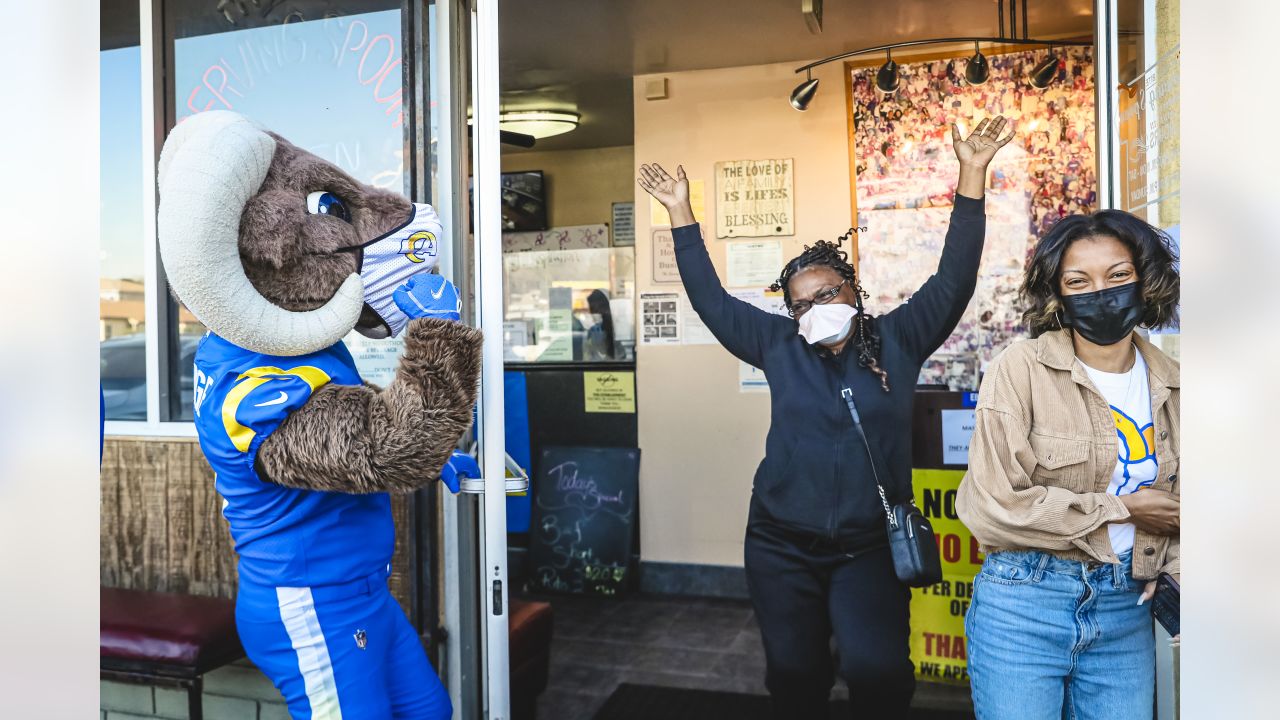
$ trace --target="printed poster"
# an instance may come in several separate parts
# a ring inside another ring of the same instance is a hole
[[[793,158],[783,159],[745,160],[721,162],[715,165],[717,222],[716,226],[717,238],[736,237],[794,236]]]
[[[747,288],[727,289],[728,294],[736,298],[770,313],[789,316],[781,291],[777,292],[767,291],[760,287],[755,288]]]
[[[943,465],[967,465],[971,437],[974,431],[976,414],[975,409],[942,409],[941,413],[943,454]]]
[[[769,393],[769,385],[762,370],[739,360],[739,393]]]
[[[612,245],[616,247],[629,246],[635,246],[635,214],[634,202],[612,203]]]
[[[585,412],[606,413],[623,413],[632,414],[636,413],[634,372],[584,372],[584,386]]]
[[[964,629],[964,616],[969,607],[974,578],[980,569],[982,559],[977,541],[959,519],[955,509],[955,495],[965,471],[958,470],[913,469],[912,474],[916,504],[932,525],[939,545],[943,576],[940,582],[930,587],[913,589],[910,609],[911,625],[910,648],[918,679],[926,681],[959,684],[968,684],[967,659],[968,647]]]
[[[680,304],[681,294],[676,292],[641,292],[639,298],[640,316],[642,333],[641,344],[652,345],[664,344],[677,345],[681,342]]]
[[[686,295],[681,294],[680,299],[680,315],[682,322],[682,344],[687,345],[716,345],[718,341],[706,326],[691,305]]]
[[[653,283],[680,283],[680,278],[676,261],[673,237],[670,228],[663,228],[652,229],[652,241]]]
[[[780,276],[783,263],[782,241],[733,242],[725,244],[728,286],[741,287],[751,286],[768,287]]]
[[[361,377],[364,381],[384,388],[394,379],[403,347],[403,338],[371,339],[353,330],[342,340],[351,354]]]

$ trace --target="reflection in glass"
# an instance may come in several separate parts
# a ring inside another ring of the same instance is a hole
[[[141,56],[135,31],[131,37],[109,39],[104,33],[100,65],[100,371],[107,420],[146,420],[145,306],[142,175]],[[114,42],[134,43],[120,47],[110,47]],[[137,28],[136,4],[132,27]]]
[[[504,255],[505,288],[504,357],[508,362],[569,362],[634,361],[634,248],[622,247],[551,251],[514,252]]]

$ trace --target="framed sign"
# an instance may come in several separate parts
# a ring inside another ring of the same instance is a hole
[[[720,162],[715,165],[717,238],[740,237],[790,236],[794,233],[793,160],[787,159],[745,160]]]

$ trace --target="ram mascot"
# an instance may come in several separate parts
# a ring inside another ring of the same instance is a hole
[[[461,324],[458,292],[433,270],[442,231],[433,208],[356,181],[333,165],[234,113],[210,110],[187,118],[171,131],[160,157],[158,231],[162,260],[173,292],[208,330],[194,356],[194,418],[202,451],[213,469],[238,556],[237,627],[249,658],[277,685],[293,718],[449,718],[452,706],[415,632],[387,588],[395,534],[389,493],[409,492],[442,478],[456,493],[459,476],[479,476],[474,460],[454,449],[472,420],[481,364],[481,332]],[[384,389],[364,383],[342,339],[352,328],[371,338],[403,336],[404,346],[396,376]]]

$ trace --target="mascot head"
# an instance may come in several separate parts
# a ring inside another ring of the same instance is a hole
[[[214,333],[243,348],[270,355],[301,355],[328,347],[354,329],[372,338],[397,335],[409,320],[392,302],[392,292],[413,274],[430,271],[436,264],[440,223],[430,206],[411,203],[401,196],[360,183],[330,163],[229,111],[208,111],[191,116],[174,128],[165,142],[159,164],[158,237],[163,264],[174,293],[201,322]]]

